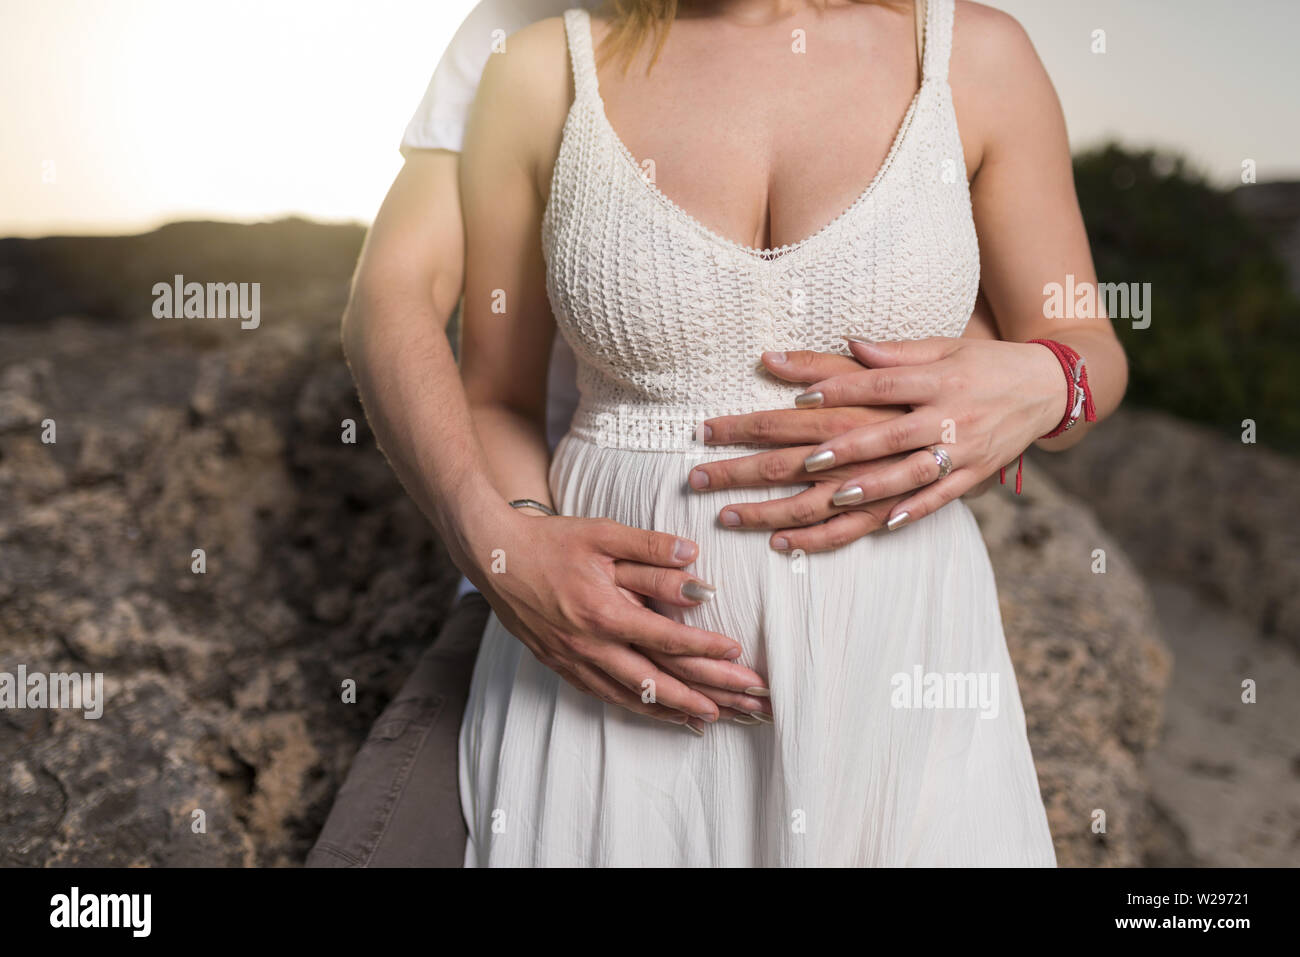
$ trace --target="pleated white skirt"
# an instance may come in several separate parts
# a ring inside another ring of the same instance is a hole
[[[836,552],[792,557],[770,549],[767,533],[723,529],[715,518],[724,504],[773,498],[790,490],[690,491],[685,482],[689,467],[725,453],[662,453],[602,448],[570,434],[558,447],[551,471],[551,488],[562,514],[598,517],[690,537],[701,547],[692,573],[719,588],[714,600],[692,609],[658,608],[670,618],[729,635],[744,645],[743,662],[768,678],[775,723],[748,727],[722,721],[707,727],[704,738],[584,696],[542,665],[492,616],[477,660],[460,738],[460,788],[468,830],[466,866],[1055,866],[1055,857],[1031,756],[1016,681],[1005,645],[992,570],[976,522],[960,501],[894,533],[876,533]]]

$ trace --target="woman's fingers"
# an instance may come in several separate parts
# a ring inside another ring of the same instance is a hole
[[[699,427],[698,438],[706,444],[715,445],[753,444],[758,445],[790,445],[818,443],[857,427],[881,421],[907,411],[899,406],[872,407],[816,408],[809,409],[791,408],[761,411],[742,415],[726,416],[705,420]]]
[[[732,488],[767,487],[802,484],[809,481],[803,462],[817,447],[813,445],[804,446],[763,452],[736,458],[703,463],[693,468],[688,475],[688,483],[694,491],[704,492]],[[823,481],[850,477],[854,472],[850,466],[837,470],[829,470],[817,478]]]
[[[765,717],[770,717],[772,710],[770,699],[750,696],[728,690],[701,684],[691,684],[691,687],[718,703],[720,709],[728,708],[746,715],[761,715]]]
[[[875,468],[846,480],[834,493],[831,500],[833,504],[840,506],[852,506],[896,496],[901,496],[930,484],[940,477],[939,458],[927,448],[919,450],[903,457],[882,468]],[[953,446],[943,448],[952,456],[955,450]]]
[[[979,475],[971,469],[955,469],[951,474],[899,502],[892,508],[888,528],[895,530],[931,514],[967,492],[980,481]]]
[[[719,521],[726,527],[736,529],[773,529],[791,526],[804,526],[823,521],[839,511],[830,500],[835,488],[833,484],[819,483],[792,496],[763,502],[731,504],[722,509],[719,514]]]
[[[916,365],[937,362],[951,355],[962,346],[961,337],[932,337],[923,339],[888,342],[875,342],[852,336],[844,336],[851,354],[864,365],[874,368]]]
[[[614,566],[615,583],[621,587],[642,596],[680,607],[693,607],[712,599],[716,591],[714,586],[692,575],[680,570],[633,562],[617,561]]]
[[[736,663],[689,656],[672,656],[649,653],[646,655],[663,670],[688,683],[702,684],[724,689],[732,692],[749,693],[756,697],[764,697],[759,692],[766,690],[766,682],[758,673],[747,667]]]
[[[799,550],[807,554],[837,550],[885,527],[891,508],[899,499],[895,498],[843,512],[820,524],[805,528],[783,529],[774,533],[771,539],[772,547],[779,551],[790,551]]]
[[[867,480],[894,468],[904,460],[904,456],[888,456],[866,465],[854,464],[818,472],[816,484],[793,495],[757,502],[728,505],[719,512],[719,521],[729,528],[779,528],[808,526],[825,520],[841,511],[843,507],[872,502],[889,494],[870,495],[836,503],[833,496],[857,479]],[[905,492],[916,486],[902,486],[896,493]]]
[[[630,651],[618,661],[606,660],[599,665],[577,660],[553,668],[566,681],[578,690],[606,702],[666,723],[687,725],[700,734],[710,722],[741,719],[739,723],[754,724],[770,721],[770,703],[768,699],[697,681],[679,682],[666,673],[656,672],[647,660],[642,665],[634,660],[640,656]],[[631,667],[630,678],[616,678],[615,673]],[[747,669],[738,669],[749,674],[744,680],[754,682],[762,681]],[[607,674],[602,668],[614,669]]]
[[[801,409],[851,406],[910,405],[928,403],[938,394],[941,381],[941,368],[933,365],[861,370],[813,383],[795,401],[796,407]]]
[[[865,463],[889,455],[917,450],[938,441],[943,431],[943,422],[938,413],[928,409],[921,409],[879,424],[863,427],[823,444],[805,459],[805,470],[811,474],[852,463]]]
[[[576,663],[572,670],[560,669],[560,676],[578,690],[613,705],[659,720],[675,724],[686,724],[693,716],[681,711],[672,709],[653,701],[647,702],[640,694],[628,689],[593,667],[582,663]]]
[[[808,383],[859,370],[863,367],[855,358],[838,354],[809,351],[790,351],[786,352],[764,352],[761,356],[762,363],[773,375],[787,382]]]
[[[735,709],[723,707],[720,710],[719,722],[728,721],[733,721],[736,723],[749,726],[759,726],[766,723],[770,723],[770,716],[767,722],[758,717],[754,717],[750,713],[739,711]]]
[[[653,662],[635,650],[622,645],[605,645],[569,663],[584,682],[594,688],[609,687],[598,679],[601,673],[635,695],[643,705],[656,704],[709,722],[717,719],[718,705],[706,695],[696,691],[687,684],[657,667]]]

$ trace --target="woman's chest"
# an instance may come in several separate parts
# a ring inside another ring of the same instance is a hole
[[[610,125],[647,180],[691,216],[721,236],[743,246],[764,250],[794,244],[819,230],[850,206],[872,181],[886,159],[916,91],[915,76],[851,62],[814,63],[795,53],[743,63],[698,61],[674,71],[671,64],[657,66],[652,75],[601,76],[605,112]]]

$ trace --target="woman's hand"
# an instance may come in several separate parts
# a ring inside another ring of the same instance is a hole
[[[833,470],[813,478],[807,474],[802,463],[822,442],[871,424],[888,421],[909,411],[903,407],[847,407],[782,409],[711,419],[701,425],[699,439],[710,445],[757,444],[783,448],[700,464],[690,471],[687,482],[697,493],[748,487],[770,487],[811,483],[811,487],[793,495],[755,503],[726,506],[719,514],[720,523],[734,529],[779,529],[768,541],[775,550],[817,551],[841,547],[885,524],[893,500],[866,502],[849,509],[835,507],[829,502],[840,481],[853,473]],[[800,384],[862,370],[862,365],[852,357],[803,351],[787,353],[765,353],[761,358],[767,370],[777,378]]]
[[[805,459],[824,443],[861,428],[894,420],[911,411],[904,405],[846,405],[842,407],[773,410],[707,420],[700,435],[708,444],[735,444],[786,445],[779,449],[701,464],[691,470],[687,482],[698,492],[747,487],[771,487],[812,482],[810,487],[793,495],[755,503],[726,506],[718,516],[723,525],[738,529],[773,529],[769,542],[775,550],[814,552],[838,549],[885,526],[894,506],[902,500],[901,494],[845,506],[835,505],[832,498],[848,480],[870,472],[884,472],[904,459],[905,455],[887,456],[865,467],[855,463],[809,475],[804,466]],[[786,353],[765,353],[761,359],[770,373],[787,382],[802,384],[840,378],[865,371],[857,357],[802,351]],[[966,493],[972,497],[986,491],[991,483],[987,480]]]
[[[731,638],[676,622],[644,606],[643,597],[686,608],[711,598],[709,587],[684,570],[699,554],[696,544],[669,534],[630,528],[609,520],[528,515],[506,508],[507,515],[496,511],[474,530],[465,550],[475,559],[474,579],[506,626],[544,664],[579,690],[637,713],[702,730],[703,723],[747,713],[770,713],[765,681],[751,669],[736,663],[742,648]],[[762,695],[745,693],[760,688]]]
[[[752,670],[732,663],[704,657],[684,655],[670,655],[647,650],[646,656],[689,687],[711,699],[718,707],[718,720],[735,720],[743,724],[753,725],[771,722],[771,707],[764,684]],[[646,594],[661,590],[650,585],[663,571],[646,565],[634,566],[630,563],[620,563],[620,590],[630,603],[638,607],[646,607]],[[700,604],[699,599],[682,597],[671,603],[680,605]],[[635,592],[626,587],[629,581],[641,581],[644,593]],[[686,724],[701,731],[700,720],[692,717]],[[634,567],[638,570],[630,575],[626,572]]]
[[[1036,439],[1055,428],[1066,413],[1067,387],[1061,367],[1052,352],[1039,344],[946,338],[880,344],[849,339],[851,352],[867,368],[814,383],[800,399],[805,406],[814,402],[821,408],[880,403],[907,403],[913,410],[889,421],[860,428],[820,445],[804,463],[810,477],[832,469],[853,473],[838,484],[836,501],[847,503],[902,496],[892,507],[888,527],[894,529],[929,514],[975,487],[1024,451]],[[930,445],[944,450],[951,461],[951,472],[940,478],[940,465]],[[894,457],[884,468],[880,462]]]

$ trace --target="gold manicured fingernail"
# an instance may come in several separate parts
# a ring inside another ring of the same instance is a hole
[[[698,602],[705,602],[711,600],[716,592],[716,588],[704,582],[696,580],[688,580],[681,588],[681,595],[688,600]]]
[[[835,493],[832,497],[832,503],[836,506],[847,506],[856,504],[862,502],[865,498],[865,494],[863,490],[860,486],[850,486]]]
[[[754,718],[758,721],[764,724],[772,724],[773,720],[771,716],[761,712],[751,712],[750,716]]]
[[[712,428],[706,424],[702,423],[697,426],[696,433],[696,440],[703,443],[708,442],[712,437]]]
[[[762,687],[750,687],[745,689],[744,694],[754,697],[766,698],[770,697],[770,690]]]
[[[833,467],[835,463],[835,453],[831,450],[824,450],[806,457],[804,461],[804,467],[807,472],[814,472],[824,470]]]
[[[824,394],[819,391],[811,391],[798,395],[795,400],[795,406],[798,408],[813,408],[821,406],[824,401]]]
[[[850,342],[854,342],[870,346],[875,344],[873,341],[860,336],[852,335],[845,335],[841,337]]]
[[[890,518],[887,523],[887,528],[890,532],[896,530],[906,524],[910,520],[910,515],[906,510]]]
[[[749,726],[760,724],[761,722],[755,718],[746,716],[737,716],[732,719],[737,724]]]
[[[685,727],[694,734],[699,737],[704,737],[704,731],[696,727],[688,722],[683,726]]]

